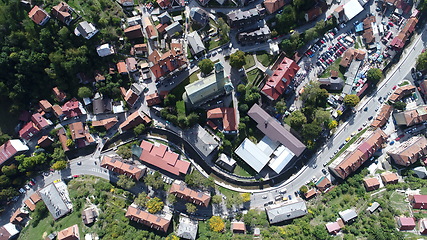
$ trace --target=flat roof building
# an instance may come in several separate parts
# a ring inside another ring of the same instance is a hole
[[[307,214],[307,209],[306,205],[304,201],[299,201],[295,202],[279,206],[269,206],[265,208],[269,222],[272,224],[278,223],[296,218],[301,217]]]
[[[195,240],[197,236],[198,226],[198,221],[196,220],[194,220],[181,214],[179,220],[179,222],[178,227],[176,231],[176,235],[181,238],[191,240]]]
[[[339,212],[339,215],[344,222],[344,223],[348,223],[354,221],[357,217],[358,216],[356,212],[352,209],[349,209]]]

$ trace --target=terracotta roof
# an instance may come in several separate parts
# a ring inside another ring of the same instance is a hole
[[[264,2],[264,6],[266,10],[269,14],[271,14],[277,11],[282,8],[285,4],[285,0],[265,0]]]
[[[379,187],[380,183],[377,178],[367,178],[369,179],[364,179],[364,184],[367,189]]]
[[[317,194],[317,190],[314,188],[313,188],[308,191],[307,192],[305,195],[305,198],[308,199],[309,199],[313,197]]]
[[[383,182],[387,184],[389,183],[396,182],[398,181],[398,177],[396,173],[386,173],[388,172],[381,174],[381,176],[383,180]]]
[[[418,203],[427,204],[427,195],[411,195],[413,196],[409,196],[411,197],[413,202]]]
[[[64,2],[60,2],[59,4],[53,7],[52,8],[52,14],[62,22],[68,25],[71,21],[72,20],[71,11],[72,11],[68,4]]]
[[[79,234],[79,229],[77,224],[74,225],[69,227],[63,230],[58,232],[57,239],[60,240],[78,240],[80,239]]]
[[[43,136],[38,140],[37,145],[39,145],[41,147],[46,147],[50,146],[53,142],[53,141],[49,136],[45,135],[46,136]]]
[[[63,113],[62,108],[58,105],[56,104],[52,106],[52,108],[56,117],[59,117],[63,115]]]
[[[331,186],[331,183],[329,179],[325,177],[323,177],[317,182],[316,186],[320,191],[324,191],[329,187]]]
[[[125,29],[124,32],[125,36],[129,39],[143,38],[143,35],[142,26],[139,24],[132,26]]]
[[[416,90],[415,86],[411,85],[406,85],[401,87],[400,87],[395,90],[393,94],[389,97],[389,100],[393,102],[401,100],[404,96],[411,94]]]
[[[147,124],[151,122],[151,120],[148,116],[143,113],[139,111],[136,111],[130,115],[119,127],[122,131],[126,131],[135,127],[140,124]]]
[[[157,0],[158,5],[162,8],[164,9],[165,8],[169,7],[171,4],[171,0]]]
[[[27,140],[31,139],[31,138],[41,130],[37,128],[37,126],[32,122],[28,122],[19,132],[19,136],[24,139]]]
[[[231,229],[234,233],[234,231],[239,231],[246,232],[246,227],[244,222],[231,222]]]
[[[165,232],[167,232],[168,229],[170,224],[170,220],[151,214],[145,211],[140,210],[132,206],[129,206],[127,211],[125,215],[128,218],[139,223],[141,223],[149,227]]]
[[[24,204],[27,206],[30,211],[34,211],[36,207],[34,203],[29,199],[28,199],[24,201]]]
[[[127,67],[125,62],[123,61],[121,61],[117,63],[117,68],[119,73],[121,74],[128,73]]]
[[[32,122],[36,125],[38,129],[43,129],[51,125],[50,124],[40,113],[34,113],[31,118]]]
[[[285,91],[288,86],[300,68],[296,63],[296,62],[290,59],[285,57],[282,61],[274,71],[272,75],[267,80],[264,86],[261,91],[268,97],[273,100],[277,100]]]
[[[112,117],[112,118],[105,119],[94,121],[92,121],[92,126],[97,127],[101,126],[105,127],[106,130],[108,130],[114,126],[118,121],[116,117]]]
[[[385,124],[388,120],[390,117],[392,110],[393,112],[393,108],[391,105],[385,104],[383,106],[373,122],[372,122],[371,126],[375,128],[379,128],[385,125]]]
[[[341,228],[338,222],[334,222],[332,223],[328,223],[326,224],[326,228],[328,232],[329,234],[330,232],[330,234],[339,232],[341,229]]]
[[[215,108],[207,111],[207,119],[218,119],[218,118],[222,119],[224,132],[225,131],[237,131],[236,115],[235,114],[234,108]]]
[[[24,218],[28,216],[28,213],[23,213],[19,207],[13,214],[10,218],[10,221],[8,222],[15,224],[20,224]],[[0,238],[1,240],[1,236],[0,234]]]
[[[202,205],[206,208],[208,206],[211,198],[210,194],[203,192],[194,191],[186,186],[185,183],[181,182],[176,183],[174,182],[171,187],[169,192],[181,198],[185,198],[188,201],[194,203],[198,205]]]
[[[146,170],[123,162],[121,158],[117,157],[103,156],[101,164],[101,167],[103,167],[115,172],[126,175],[126,176],[130,176],[136,180],[138,180],[142,177]]]
[[[46,11],[45,11],[41,8],[36,5],[37,6],[34,6],[28,14],[28,15],[35,23],[40,25],[45,19],[45,18],[49,17],[49,16]]]
[[[64,151],[69,151],[69,149],[67,145],[68,136],[67,138],[66,133],[64,129],[65,128],[60,128],[57,133],[58,135],[59,140],[61,143],[61,145]]]
[[[78,101],[74,98],[64,104],[61,109],[62,109],[63,114],[68,118],[76,117],[82,115],[82,113],[79,107],[79,101]]]
[[[416,225],[415,221],[413,217],[399,217],[398,220],[400,226],[403,227],[415,227]]]
[[[145,30],[147,34],[148,38],[153,39],[151,38],[156,38],[158,36],[158,32],[157,32],[155,27],[153,25],[149,25],[145,27]]]
[[[66,98],[66,94],[58,89],[58,87],[54,87],[52,90],[54,95],[55,95],[56,100],[60,102],[62,101]]]
[[[52,108],[52,106],[50,102],[46,100],[40,100],[39,102],[39,106],[44,110],[42,111],[49,112],[50,112]]]
[[[156,105],[161,103],[161,101],[160,97],[158,93],[152,93],[154,94],[147,95],[145,98],[146,101],[148,106],[150,107],[151,106]]]
[[[404,142],[397,147],[392,149],[387,152],[392,158],[396,164],[404,166],[408,166],[414,163],[423,156],[427,155],[427,139],[423,136],[415,136]]]

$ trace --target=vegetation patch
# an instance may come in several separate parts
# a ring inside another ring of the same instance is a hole
[[[257,59],[263,66],[267,67],[274,63],[275,57],[265,52],[257,52],[256,55]]]
[[[249,54],[246,54],[245,56],[246,64],[244,66],[245,69],[248,69],[256,65],[255,64],[255,63],[253,55]]]
[[[339,64],[342,58],[338,58],[327,68],[325,70],[319,77],[322,78],[327,78],[331,76],[331,71],[333,70],[338,72],[338,76],[344,80],[345,79],[344,76],[345,71]]]

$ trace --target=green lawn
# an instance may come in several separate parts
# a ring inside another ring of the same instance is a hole
[[[422,187],[424,188],[421,188],[420,194],[425,195],[427,195],[427,187]]]
[[[320,76],[320,78],[326,78],[330,77],[330,73],[332,69],[333,70],[338,71],[338,76],[344,80],[344,74],[343,76],[344,71],[341,68],[339,64],[341,60],[341,58],[342,57],[338,58],[327,68],[325,70]]]
[[[233,198],[233,195],[238,194],[240,193],[237,192],[232,190],[219,186],[217,186],[218,190],[224,195],[228,198]]]
[[[258,54],[256,55],[257,59],[263,66],[267,67],[271,65],[274,61],[274,56],[268,54],[264,52],[264,53],[260,54],[256,53]]]
[[[328,165],[334,161],[337,158],[351,145],[358,139],[361,138],[359,137],[369,129],[367,128],[365,128],[358,133],[352,138],[351,138],[349,142],[347,142],[343,148],[339,150],[339,151],[328,163]]]
[[[246,169],[241,166],[239,165],[241,164],[237,164],[234,170],[234,174],[238,175],[239,176],[247,177],[251,177],[255,174],[256,174],[253,170],[251,171],[247,168],[251,168],[248,166],[247,165]],[[254,174],[249,173],[251,172],[254,173]]]
[[[255,64],[255,62],[253,56],[250,54],[246,54],[245,56],[246,64],[244,66],[245,69],[248,69],[254,66]]]
[[[185,118],[186,114],[185,103],[182,99],[181,101],[177,101],[176,103],[176,107],[178,114],[178,116],[184,116]]]
[[[209,43],[208,49],[211,50],[219,46],[220,46],[220,41],[216,39],[218,38],[213,38],[209,41],[208,45]]]
[[[248,84],[249,85],[256,85],[257,80],[260,75],[261,75],[261,71],[257,68],[255,69],[253,69],[245,74],[247,74]]]
[[[390,205],[397,210],[398,210],[403,214],[407,213],[408,215],[409,213],[409,207],[407,203],[405,201],[406,197],[405,194],[398,192],[393,192],[390,197]]]
[[[192,73],[189,77],[189,83],[192,83],[200,79],[198,77],[197,75],[200,73],[200,70],[195,71],[197,72]]]

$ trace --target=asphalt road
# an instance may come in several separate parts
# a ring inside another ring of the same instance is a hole
[[[376,107],[382,105],[378,102],[378,98],[387,96],[388,92],[392,91],[392,88],[410,74],[411,68],[415,66],[417,57],[424,48],[427,38],[426,28],[424,27],[423,32],[412,41],[410,45],[406,47],[402,55],[398,64],[389,72],[384,80],[380,84],[376,92],[369,97],[365,97],[357,107],[357,113],[346,122],[326,144],[323,148],[321,152],[310,160],[307,166],[303,167],[301,170],[288,180],[275,187],[279,189],[287,188],[287,192],[286,196],[290,194],[294,197],[294,192],[298,190],[303,185],[314,177],[318,178],[324,175],[322,172],[323,164],[329,162],[334,153],[345,140],[348,137],[366,122],[369,126],[368,117],[377,115]],[[263,207],[265,202],[272,201],[276,193],[275,190],[266,190],[266,192],[253,193],[251,201],[251,207],[255,208]],[[267,199],[262,197],[267,194]],[[314,168],[316,162],[318,168]],[[367,111],[362,110],[367,107]]]

